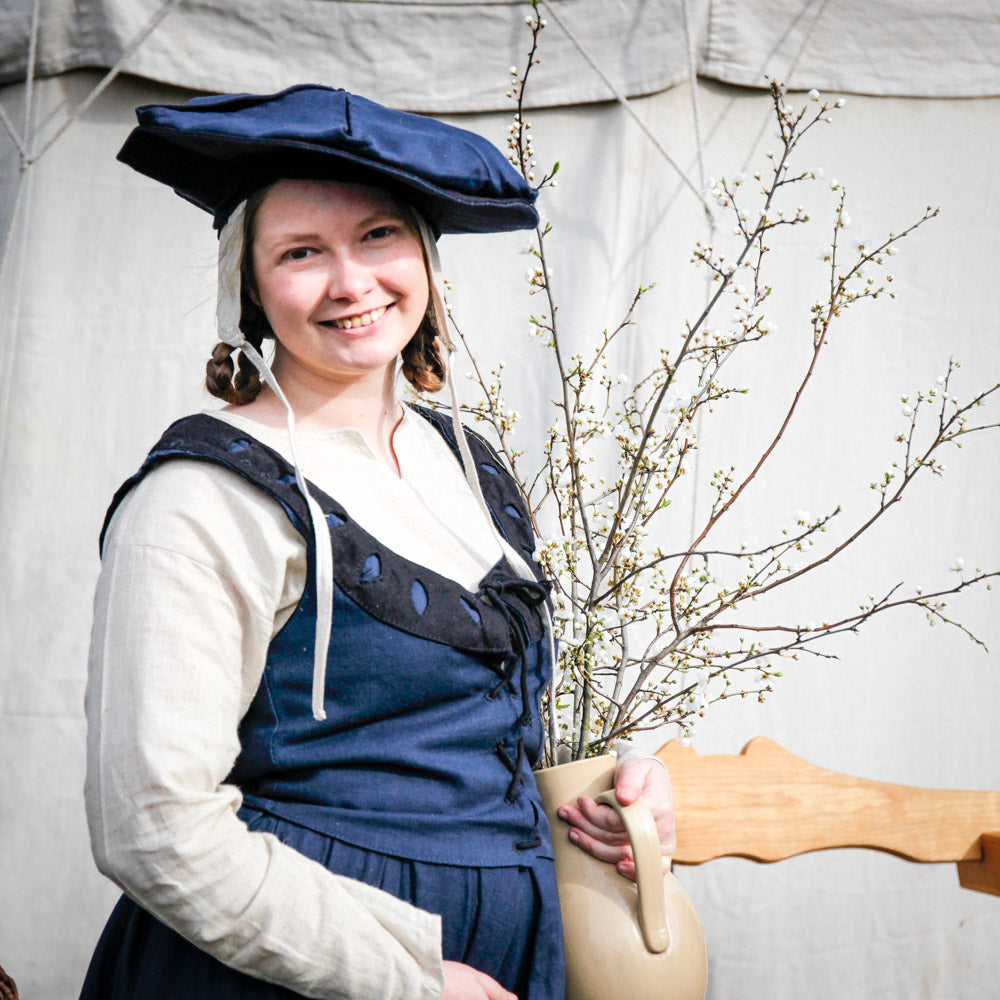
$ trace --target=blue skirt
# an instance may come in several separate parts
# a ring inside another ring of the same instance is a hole
[[[443,959],[467,964],[489,975],[522,1000],[564,1000],[563,942],[553,862],[536,858],[531,866],[480,868],[431,864],[380,854],[345,843],[246,806],[239,813],[251,830],[269,833],[332,871],[381,889],[421,909],[441,916]],[[290,1000],[301,995],[231,969],[165,926],[124,895],[114,910],[96,948],[81,993],[81,1000],[147,1000],[184,997],[199,1000]]]

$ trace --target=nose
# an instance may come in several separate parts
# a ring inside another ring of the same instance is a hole
[[[371,268],[354,254],[346,252],[334,256],[329,271],[327,294],[331,299],[353,302],[360,301],[374,287],[375,279]]]

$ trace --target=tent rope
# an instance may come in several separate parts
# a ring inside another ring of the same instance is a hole
[[[695,41],[690,22],[689,0],[683,0],[683,14],[689,86],[691,98],[693,122],[696,144],[699,181],[704,192],[706,176],[704,162],[704,151],[698,91],[698,83],[697,70],[695,59]],[[706,207],[706,215],[712,223],[714,229],[714,216]]]
[[[23,133],[19,134],[6,114],[0,106],[0,120],[13,139],[19,154],[19,172],[14,204],[0,257],[0,289],[5,288],[8,278],[11,289],[12,307],[10,311],[9,333],[3,340],[5,360],[0,367],[0,429],[0,464],[6,449],[10,413],[13,361],[17,353],[17,338],[20,322],[21,289],[20,268],[24,256],[23,252],[17,255],[18,273],[8,272],[8,266],[14,257],[12,250],[19,235],[22,243],[29,229],[30,199],[26,197],[31,175],[29,168],[43,156],[74,122],[84,115],[121,71],[126,62],[181,0],[166,0],[127,46],[116,63],[60,127],[38,150],[34,152],[34,89],[37,61],[41,0],[34,0],[26,70]]]
[[[23,134],[20,142],[14,137],[19,153],[18,176],[14,205],[0,258],[0,289],[4,288],[8,274],[7,270],[15,240],[20,236],[22,253],[18,254],[18,273],[16,278],[11,274],[12,297],[10,332],[6,337],[0,385],[0,425],[4,430],[0,443],[0,463],[6,450],[7,436],[6,430],[10,425],[10,405],[14,366],[13,361],[17,353],[17,340],[20,323],[21,288],[20,268],[23,263],[23,245],[27,230],[28,201],[25,196],[29,180],[28,167],[30,159],[28,154],[34,138],[34,81],[37,58],[41,0],[33,0],[25,84]]]
[[[0,104],[0,122],[5,128],[18,150],[22,162],[27,156],[27,150],[20,135],[15,128],[9,118],[2,104]]]
[[[34,0],[29,38],[28,60],[26,72],[26,82],[24,98],[24,116],[23,121],[24,139],[23,150],[30,150],[33,130],[32,108],[33,104],[35,71],[37,62],[37,55],[40,19],[40,12],[41,0]]]
[[[684,183],[694,194],[702,204],[706,212],[711,213],[711,208],[703,194],[649,128],[635,112],[626,96],[601,69],[581,42],[555,11],[548,0],[540,0],[540,5],[562,30],[590,67],[609,89],[618,102],[660,154],[681,178]]]
[[[691,32],[689,12],[689,0],[683,0],[684,27],[687,44],[688,70],[700,181],[704,190],[706,177],[704,165],[704,155],[695,60],[694,40]],[[801,60],[817,25],[829,5],[830,0],[820,0],[817,9],[785,74],[785,80],[789,79]],[[696,526],[698,485],[700,480],[699,471],[701,452],[697,449],[694,454],[694,465],[692,479],[691,527],[693,537]],[[771,120],[770,108],[765,115],[756,136],[750,146],[741,170],[745,172]],[[709,243],[713,243],[717,228],[717,219],[706,207],[709,230]],[[698,410],[696,431],[700,436],[703,412]],[[706,302],[711,298],[711,290],[706,289]],[[805,13],[809,6],[808,1],[801,12]]]
[[[13,206],[10,217],[10,222],[5,235],[2,255],[0,255],[0,288],[2,283],[14,238],[14,234],[17,229],[19,216],[24,193],[27,170],[23,163],[20,167],[17,181]]]
[[[699,179],[703,191],[707,189],[704,159],[704,149],[700,110],[694,34],[691,30],[689,0],[683,0],[683,10],[689,85],[691,100],[693,124],[696,142]],[[692,538],[696,536],[696,528],[698,489],[700,478],[700,466],[701,450],[695,448],[693,458],[690,531]],[[708,231],[708,243],[713,243],[717,228],[717,219],[714,213],[706,207],[705,213]],[[696,417],[696,433],[701,436],[703,417],[703,410],[699,407]],[[705,302],[707,306],[713,292],[706,287]]]
[[[84,115],[123,69],[126,62],[146,40],[172,10],[180,4],[181,0],[166,0],[127,46],[115,64],[60,127],[28,161],[30,163],[37,162],[74,122]]]
[[[796,53],[785,74],[785,81],[789,80],[802,58],[814,31],[819,21],[829,5],[830,0],[820,0],[817,10],[804,36]],[[771,109],[767,110],[756,136],[750,145],[748,152],[741,169],[744,173],[747,170],[751,159],[772,119]],[[803,14],[808,7],[808,4],[803,9]]]

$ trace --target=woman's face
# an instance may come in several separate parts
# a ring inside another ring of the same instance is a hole
[[[415,333],[427,309],[429,288],[420,238],[392,198],[381,190],[367,186],[324,181],[280,180],[265,194],[253,223],[252,260],[258,298],[276,337],[274,368],[276,376],[305,379],[314,385],[343,385],[377,375],[372,384],[382,385],[384,373]]]

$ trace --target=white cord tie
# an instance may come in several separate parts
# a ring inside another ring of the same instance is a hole
[[[219,249],[217,317],[218,336],[223,343],[242,351],[255,367],[264,383],[273,391],[285,408],[290,452],[297,486],[307,505],[311,521],[315,556],[315,574],[317,605],[312,691],[312,710],[315,720],[325,720],[325,677],[332,620],[333,590],[333,570],[332,547],[328,523],[319,505],[310,492],[297,455],[294,412],[265,359],[246,339],[239,327],[241,304],[240,293],[245,201],[234,211],[221,230]]]

